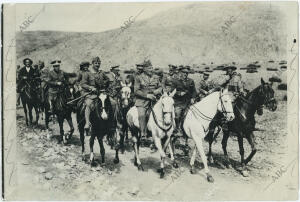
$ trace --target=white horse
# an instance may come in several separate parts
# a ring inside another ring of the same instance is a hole
[[[160,154],[161,158],[161,167],[158,171],[160,172],[160,178],[164,177],[164,169],[165,159],[166,155],[164,151],[166,148],[168,146],[173,164],[174,167],[179,167],[175,161],[172,148],[170,144],[170,137],[172,134],[175,127],[175,121],[174,102],[173,97],[176,92],[176,88],[171,94],[164,93],[161,97],[156,103],[151,111],[148,123],[147,124],[147,129],[151,132],[154,142],[154,143],[158,150]],[[140,170],[144,170],[140,160],[139,155],[139,148],[141,135],[139,127],[138,112],[135,106],[128,111],[127,116],[127,121],[131,132],[133,137],[135,155],[135,159],[134,163],[138,168]],[[161,139],[165,140],[164,146],[162,146]]]
[[[234,116],[231,98],[229,93],[227,89],[223,90],[214,92],[209,95],[203,99],[201,101],[190,106],[184,121],[183,126],[184,131],[188,137],[193,139],[195,143],[195,146],[193,150],[190,162],[191,169],[191,173],[194,174],[195,170],[194,165],[196,154],[197,148],[200,155],[203,162],[206,175],[209,182],[213,182],[214,180],[208,169],[207,161],[206,156],[204,150],[202,141],[208,131],[210,123],[217,112],[218,111],[222,112],[228,121],[234,120]]]

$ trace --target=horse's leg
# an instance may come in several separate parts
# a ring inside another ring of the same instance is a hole
[[[127,137],[128,139],[128,133],[126,134],[126,128],[122,128],[122,131],[120,137],[120,148],[123,155],[125,151],[125,147],[124,142],[126,135]]]
[[[95,131],[91,131],[91,135],[89,143],[90,147],[90,165],[93,166],[94,162],[94,154],[93,149],[95,137]]]
[[[202,139],[199,135],[195,134],[192,130],[191,133],[191,135],[195,142],[197,148],[199,152],[199,153],[204,165],[204,169],[207,177],[208,182],[213,182],[214,180],[209,171],[207,163],[207,158],[205,154],[203,146]]]
[[[157,148],[161,158],[160,166],[160,170],[159,168],[158,171],[160,174],[160,178],[163,178],[165,173],[164,168],[164,166],[166,155],[162,147],[161,140],[159,137],[156,136],[158,135],[152,132],[152,136],[154,141],[154,143],[156,147]]]
[[[190,161],[190,166],[191,166],[190,170],[191,174],[195,174],[196,173],[194,165],[197,152],[197,149],[196,144],[193,149],[192,154]]]
[[[178,168],[178,164],[175,159],[174,156],[173,149],[171,144],[171,140],[168,145],[169,150],[170,154],[171,161],[174,163],[172,163],[174,168]]]
[[[58,125],[59,123],[60,135],[58,141],[58,143],[61,143],[63,140],[64,132],[63,125],[64,119],[60,116],[62,115],[58,115],[57,117]]]
[[[208,138],[209,143],[209,147],[208,158],[207,158],[209,163],[212,164],[213,164],[214,160],[213,162],[212,151],[213,136],[214,134],[213,135],[214,131],[215,130],[209,130],[209,131],[206,137]]]
[[[250,154],[246,159],[245,161],[245,165],[247,165],[247,164],[253,157],[256,153],[256,145],[253,133],[252,131],[248,136],[247,134],[247,139],[251,147],[251,151],[252,150]]]
[[[229,136],[229,131],[223,131],[222,147],[225,159],[225,166],[228,168],[230,168],[230,162],[227,151],[227,144]]]
[[[242,166],[241,171],[242,175],[246,177],[248,176],[245,165],[244,156],[244,151],[243,142],[243,138],[239,132],[238,134],[238,141],[240,153],[241,159],[241,168]]]
[[[21,97],[21,101],[23,106],[25,117],[27,127],[28,125],[28,118],[27,111],[26,100],[25,102],[24,98]]]
[[[68,137],[68,139],[72,139],[71,138],[74,132],[74,128],[72,120],[71,113],[69,113],[71,114],[67,116],[67,121],[69,125],[70,129]]]
[[[122,143],[121,144],[122,134],[120,138],[120,135],[119,129],[116,129],[116,137],[121,139],[119,140],[119,144],[115,146],[115,152],[116,150],[114,162],[116,164],[120,163],[119,162],[119,155],[118,157],[119,151],[122,147],[121,145]]]
[[[38,104],[35,104],[34,108],[35,110],[36,116],[36,120],[35,124],[38,125],[39,118],[40,108]]]
[[[84,117],[83,119],[80,115],[80,112],[77,112],[76,117],[78,129],[80,134],[80,138],[82,149],[82,160],[84,161],[86,160],[85,155],[85,136],[84,131],[85,133],[84,127],[85,123],[84,122]]]
[[[143,170],[143,165],[142,167],[141,162],[139,158],[138,151],[138,139],[140,138],[139,131],[138,133],[137,129],[131,129],[132,136],[133,136],[132,138],[133,142],[133,146],[135,154],[134,159],[134,165],[138,167],[138,170]]]
[[[97,135],[98,142],[100,147],[100,151],[102,164],[106,163],[105,162],[105,149],[103,143],[103,136]]]
[[[33,107],[32,104],[28,104],[29,116],[29,121],[31,126],[32,124],[33,116],[32,115],[32,111]]]

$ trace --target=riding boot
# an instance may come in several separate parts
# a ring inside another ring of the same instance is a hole
[[[89,130],[91,124],[90,121],[90,107],[88,106],[86,106],[85,113],[85,117],[86,123],[84,127],[85,130]]]

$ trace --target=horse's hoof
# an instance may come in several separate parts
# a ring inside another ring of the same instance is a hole
[[[85,163],[86,159],[86,158],[84,154],[82,156],[82,161],[84,161]]]
[[[142,164],[138,165],[138,170],[140,171],[144,171],[144,169],[142,165],[140,165]]]
[[[214,181],[213,177],[209,174],[207,174],[207,181],[213,183]]]
[[[241,173],[243,177],[249,177],[249,175],[248,171],[244,170],[242,170]]]
[[[173,167],[176,168],[178,168],[179,167],[177,163],[177,162],[174,161],[173,163]]]
[[[65,136],[63,136],[63,142],[65,146],[67,143],[67,137]]]
[[[209,164],[214,164],[214,160],[211,156],[207,158]]]
[[[191,174],[196,174],[195,167],[193,165],[190,169]]]
[[[113,164],[118,164],[119,163],[119,159],[117,158],[115,158],[113,162],[115,163]]]

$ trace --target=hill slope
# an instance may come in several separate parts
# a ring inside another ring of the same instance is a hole
[[[283,15],[274,3],[271,8],[269,3],[258,2],[245,4],[220,2],[216,3],[206,2],[173,9],[161,13],[149,19],[135,22],[123,32],[119,29],[98,33],[75,33],[53,32],[40,32],[18,33],[17,45],[19,63],[25,57],[24,53],[30,50],[29,56],[36,60],[42,59],[47,63],[53,59],[60,58],[64,63],[64,69],[71,70],[83,60],[88,60],[97,55],[101,56],[104,69],[108,69],[110,65],[119,64],[124,68],[129,68],[142,61],[146,58],[150,59],[155,66],[166,67],[168,63],[181,64],[197,64],[214,62],[215,63],[225,63],[235,61],[244,63],[259,60],[280,59],[285,58],[286,46],[286,35]]]

